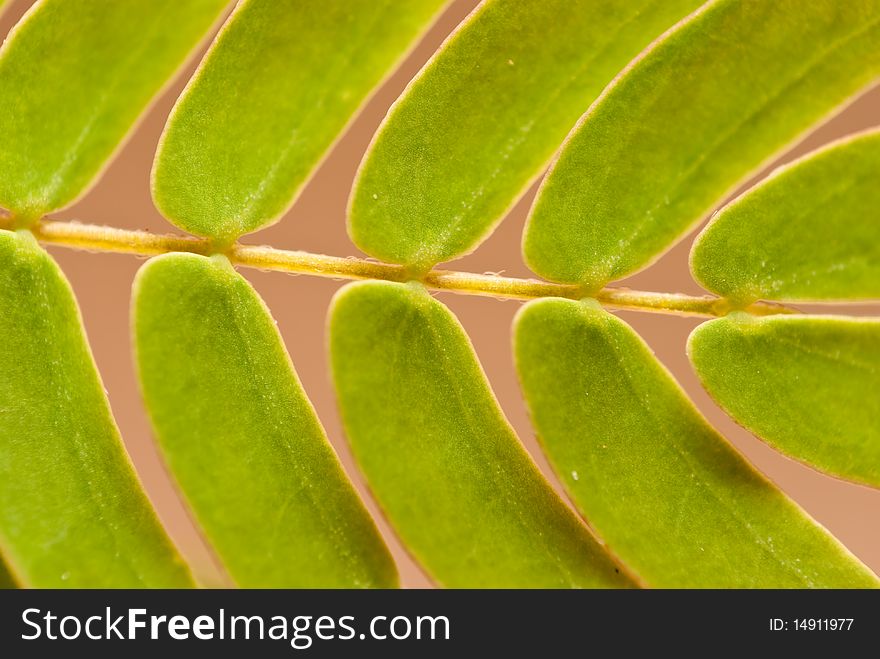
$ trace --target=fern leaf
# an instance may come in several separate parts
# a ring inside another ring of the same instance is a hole
[[[782,168],[724,208],[699,235],[691,250],[691,269],[697,281],[709,290],[744,304],[760,299],[791,301],[818,300],[851,300],[880,298],[880,132],[876,130],[832,144]]]
[[[590,302],[544,300],[528,303],[518,315],[515,327],[515,349],[517,366],[532,418],[543,446],[573,500],[608,546],[647,584],[654,587],[777,588],[806,587],[877,587],[880,581],[831,536],[748,464],[704,419],[630,326]]]
[[[212,25],[228,0],[128,0],[119,3],[100,0],[43,0],[35,4],[9,35],[0,52],[0,165],[0,205],[27,220],[64,207],[84,193],[131,130],[140,115]]]
[[[345,427],[354,453],[375,496],[404,543],[438,583],[450,587],[615,587],[631,585],[598,543],[555,494],[526,453],[499,408],[464,331],[450,311],[417,284],[366,282],[347,286],[333,300],[329,324],[333,374]]]
[[[171,254],[153,259],[141,269],[134,286],[133,317],[137,359],[144,396],[160,445],[171,470],[195,516],[233,580],[242,587],[389,587],[397,584],[395,567],[370,517],[348,481],[301,386],[274,323],[262,300],[222,256],[210,258],[188,254]]]
[[[854,2],[781,0],[713,0],[670,32],[629,66],[590,108],[571,135],[543,183],[530,215],[524,239],[524,252],[528,265],[538,274],[554,281],[580,283],[593,290],[645,267],[696,224],[731,189],[771,157],[880,76],[880,0]]]
[[[174,224],[192,233],[227,242],[277,221],[290,205],[312,171],[370,93],[403,56],[444,4],[446,0],[403,0],[398,2],[302,0],[244,0],[229,18],[169,118],[154,164],[153,195],[157,206]]]
[[[73,294],[60,269],[27,232],[0,231],[0,334],[3,338],[0,362],[0,551],[24,586],[53,588],[186,587],[192,585],[190,574],[164,532],[138,482],[122,444],[86,340]]]
[[[689,343],[690,358],[706,389],[732,417],[778,450],[823,471],[847,479],[880,488],[880,319],[806,316],[771,317],[759,319],[739,313],[702,324],[693,331]]]
[[[389,112],[362,163],[350,200],[349,232],[356,245],[374,257],[426,270],[435,264],[468,253],[485,238],[542,169],[574,123],[619,69],[664,29],[700,4],[699,0],[635,0],[604,2],[589,0],[489,0],[481,4],[436,53]]]

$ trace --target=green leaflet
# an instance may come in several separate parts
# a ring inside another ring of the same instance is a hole
[[[651,587],[877,587],[878,580],[827,533],[745,461],[698,413],[673,379],[629,325],[602,310],[596,303],[549,299],[528,303],[514,321],[516,362],[534,424],[549,457],[575,503],[609,547]]]
[[[394,2],[370,0],[243,0],[227,22],[170,117],[155,159],[152,193],[157,206],[176,225],[193,233],[231,242],[240,235],[275,222],[292,203],[297,192],[366,97],[400,59],[444,5],[446,0],[398,0]]]
[[[270,313],[251,287],[222,256],[210,258],[189,254],[173,254],[154,258],[141,269],[134,286],[133,318],[138,367],[144,395],[163,453],[197,520],[233,579],[241,587],[396,587],[396,569],[372,521],[346,477],[299,382]]]
[[[160,526],[125,453],[88,346],[71,289],[54,261],[41,249],[29,233],[0,231],[0,336],[4,337],[0,358],[0,550],[26,586],[59,588],[142,587],[191,587],[191,576]]]
[[[688,348],[690,358],[706,389],[733,418],[781,452],[821,470],[846,479],[880,488],[880,320],[837,317],[795,316],[755,318],[742,312],[699,325],[691,335]]]
[[[599,2],[592,0],[487,0],[465,21],[424,68],[389,112],[362,164],[351,197],[348,231],[356,244],[372,256],[426,270],[434,264],[467,253],[482,241],[540,172],[577,119],[615,74],[659,33],[700,4],[700,0],[618,0]]]
[[[699,235],[691,250],[691,269],[696,279],[707,289],[745,304],[761,298],[777,300],[848,300],[880,297],[880,223],[877,218],[880,207],[880,131],[873,131],[834,144],[780,169],[722,210]]]
[[[141,113],[213,23],[228,0],[128,0],[119,3],[102,0],[41,0],[12,31],[0,51],[0,163],[0,205],[29,220],[67,205],[84,192],[125,137]]]
[[[581,283],[593,290],[642,268],[683,235],[737,183],[880,74],[880,1],[796,0],[714,0],[684,22],[638,59],[603,93],[574,130],[539,191],[524,236],[524,257],[536,273],[555,281]]]
[[[331,306],[329,326],[332,368],[344,424],[355,455],[379,503],[408,548],[439,584],[449,587],[608,587],[633,585],[618,570],[585,526],[567,509],[540,474],[499,409],[467,337],[455,317],[420,286],[380,282],[351,283],[337,294]]]

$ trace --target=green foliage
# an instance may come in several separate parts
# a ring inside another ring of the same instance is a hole
[[[465,20],[410,85],[387,116],[363,162],[351,198],[349,231],[355,244],[372,256],[426,270],[435,264],[469,252],[482,241],[543,168],[579,116],[620,69],[661,31],[699,5],[699,0],[637,0],[601,2],[590,0],[488,0]]]
[[[332,369],[346,431],[354,453],[378,501],[402,540],[437,582],[448,587],[621,587],[629,584],[582,523],[575,518],[541,476],[499,408],[466,334],[450,311],[417,284],[366,282],[349,285],[334,297],[329,320]]]
[[[873,131],[858,137],[844,140],[782,168],[723,209],[702,232],[692,247],[691,266],[695,278],[709,290],[744,303],[761,298],[780,300],[819,300],[880,298],[880,232],[877,219],[880,206],[880,132]]]
[[[756,318],[738,313],[700,325],[690,337],[689,356],[706,389],[733,418],[780,451],[826,472],[880,488],[880,320],[813,316]]]
[[[153,178],[153,195],[158,208],[176,225],[192,233],[212,237],[226,243],[277,220],[288,207],[317,163],[373,88],[399,60],[443,4],[445,0],[403,0],[391,3],[362,0],[331,2],[324,0],[243,0],[225,25],[172,113],[157,153]]]
[[[46,213],[66,206],[86,190],[149,103],[216,19],[228,0],[128,0],[124,2],[107,2],[103,0],[41,0],[14,29],[0,51],[0,167],[0,205],[25,219],[35,219]]]
[[[574,502],[609,546],[646,584],[656,587],[851,587],[878,586],[876,578],[825,531],[748,464],[698,413],[674,380],[629,325],[602,310],[596,303],[549,299],[527,303],[516,319],[515,351],[518,370],[535,427],[546,452]]]
[[[190,575],[160,526],[134,474],[115,425],[83,331],[73,294],[58,267],[27,232],[0,231],[0,336],[4,337],[0,358],[0,550],[24,585],[35,587],[181,587],[191,585]]]
[[[523,247],[526,260],[535,273],[555,281],[579,283],[593,290],[642,268],[690,229],[719,199],[758,166],[880,75],[880,1],[794,0],[713,0],[630,65],[591,107],[571,136],[543,183],[529,219]]]
[[[374,525],[348,481],[297,378],[273,320],[261,299],[225,258],[172,253],[152,260],[143,267],[134,285],[133,320],[138,365],[145,398],[163,453],[193,512],[232,578],[242,587],[389,587],[397,584],[395,567]]]

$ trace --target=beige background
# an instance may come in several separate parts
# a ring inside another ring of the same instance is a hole
[[[131,280],[142,261],[126,255],[84,253],[50,246],[76,290],[92,346],[127,447],[162,518],[200,576],[212,583],[222,584],[224,577],[194,528],[162,466],[138,392],[129,345],[128,309]],[[619,314],[642,334],[707,416],[746,456],[876,571],[880,571],[880,492],[828,478],[780,456],[729,420],[702,391],[684,354],[685,340],[698,319],[629,312]],[[345,201],[360,157],[388,107],[447,34],[477,3],[473,0],[456,0],[419,46],[372,99],[323,164],[297,202],[280,223],[244,241],[338,255],[359,254],[344,232]],[[242,269],[272,309],[300,375],[347,470],[369,504],[398,561],[404,584],[413,588],[431,585],[379,517],[352,461],[343,436],[328,375],[324,341],[326,307],[341,282]],[[163,232],[173,229],[154,209],[149,192],[149,174],[154,148],[168,112],[196,63],[191,62],[160,98],[98,184],[82,200],[56,217]],[[541,467],[549,474],[546,460],[538,453],[516,380],[509,344],[510,322],[520,303],[446,294],[441,298],[459,317],[469,333],[506,414]],[[453,268],[480,272],[497,270],[513,276],[529,276],[519,253],[520,234],[533,189],[477,252],[454,263]],[[880,115],[880,88],[858,98],[849,108],[808,137],[781,161],[849,132],[870,126]],[[627,280],[626,284],[650,290],[701,293],[686,269],[690,238],[666,254],[654,267]],[[17,0],[0,20],[3,35],[32,2]],[[854,313],[870,313],[870,307],[844,307]]]

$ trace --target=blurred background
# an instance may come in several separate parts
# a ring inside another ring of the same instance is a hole
[[[141,403],[129,342],[129,302],[131,281],[143,260],[128,255],[92,254],[49,246],[76,290],[90,342],[128,451],[161,518],[201,579],[215,586],[228,582],[198,533],[167,474],[152,437],[150,425]],[[701,319],[632,312],[618,313],[640,333],[696,403],[700,410],[741,452],[875,571],[880,571],[880,491],[835,480],[781,456],[731,421],[709,398],[699,384],[685,355],[686,338]],[[452,29],[479,3],[475,0],[455,0],[418,46],[370,100],[318,170],[294,206],[278,224],[245,238],[244,242],[344,256],[360,254],[347,237],[344,223],[347,198],[359,160],[388,107]],[[330,298],[343,283],[327,279],[241,269],[272,310],[300,376],[347,471],[368,504],[399,565],[404,587],[431,587],[430,582],[397,541],[368,492],[346,445],[329,377],[325,340],[325,315]],[[156,211],[149,193],[149,174],[155,147],[168,113],[204,51],[207,42],[156,102],[98,183],[80,201],[52,217],[160,232],[174,229]],[[511,319],[521,303],[445,293],[438,297],[458,315],[472,340],[501,405],[529,452],[557,489],[558,483],[537,447],[517,383],[509,342]],[[527,193],[491,237],[475,253],[442,267],[526,277],[533,276],[521,262],[520,235],[535,189]],[[831,140],[875,124],[880,116],[880,88],[873,88],[813,132],[744,187],[748,187],[774,167]],[[618,284],[642,289],[697,294],[705,293],[690,277],[686,260],[693,235],[668,252],[651,268]],[[15,0],[0,19],[0,31],[5,35],[33,1]],[[878,306],[837,305],[833,311],[861,315],[878,314]],[[799,304],[804,311],[817,308]]]

